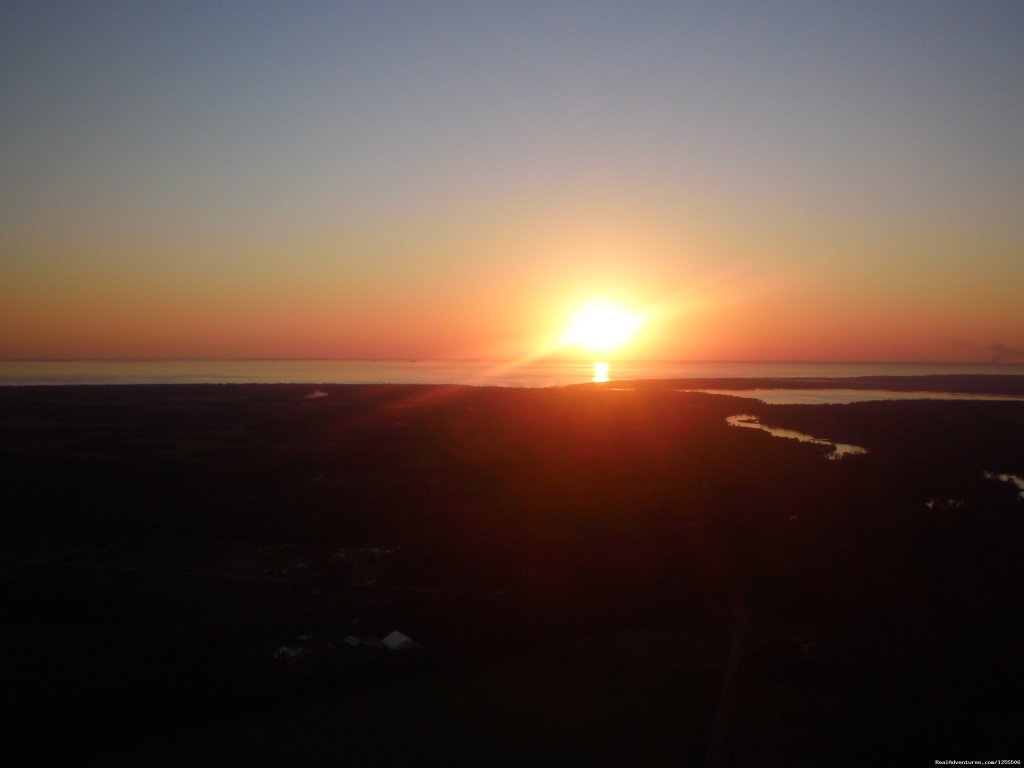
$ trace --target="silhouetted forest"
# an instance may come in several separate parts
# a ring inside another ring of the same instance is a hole
[[[724,733],[723,766],[933,764],[936,759],[1008,759],[1022,756],[1020,696],[1024,505],[1018,488],[985,473],[1024,475],[1024,403],[921,401],[799,406],[676,391],[708,382],[638,382],[542,389],[411,386],[237,385],[0,388],[0,478],[5,496],[0,588],[4,634],[0,700],[16,762],[96,764],[323,764],[479,759],[488,764],[704,764],[715,729]],[[869,453],[830,461],[827,448],[726,425],[726,416],[754,414],[764,423],[865,447]],[[857,386],[1021,392],[1021,380],[857,381]],[[734,696],[723,706],[723,679],[732,664],[738,675]],[[395,651],[382,641],[396,629],[415,644]]]

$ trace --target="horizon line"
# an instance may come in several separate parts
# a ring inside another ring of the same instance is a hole
[[[0,358],[0,363],[201,363],[228,362],[355,362],[378,363],[479,363],[484,364],[507,363],[506,359],[498,358],[337,357],[19,357],[15,358]],[[558,357],[544,358],[535,362],[592,364],[598,362],[629,364],[763,364],[782,365],[792,364],[821,365],[970,365],[1015,366],[1024,365],[1024,361],[969,360],[850,360],[792,359],[631,359],[602,359],[596,355],[592,358],[570,358]]]

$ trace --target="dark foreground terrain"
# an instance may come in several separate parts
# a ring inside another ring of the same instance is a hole
[[[678,382],[539,390],[408,386],[148,386],[0,388],[0,474],[4,510],[0,557],[0,715],[7,728],[3,762],[32,765],[422,765],[432,757],[450,765],[600,765],[825,766],[930,765],[941,760],[1024,758],[1021,697],[1024,506],[1017,489],[984,473],[1024,475],[1024,402],[932,402],[770,407],[748,399],[677,392]],[[828,461],[826,448],[725,425],[727,415],[756,414],[762,422],[866,447],[868,454]],[[1020,392],[1021,380],[957,385]]]

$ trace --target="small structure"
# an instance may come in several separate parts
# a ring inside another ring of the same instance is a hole
[[[418,644],[408,636],[399,631],[395,630],[385,636],[382,640],[385,647],[392,651],[404,651],[419,648]]]

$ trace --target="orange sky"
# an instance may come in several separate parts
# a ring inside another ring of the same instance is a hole
[[[618,357],[654,360],[1019,361],[1024,358],[1024,318],[1018,294],[1024,282],[1024,105],[1018,86],[1024,51],[1012,33],[1024,20],[1020,7],[953,3],[934,18],[887,7],[874,16],[787,2],[770,11],[753,2],[734,13],[641,3],[644,12],[528,4],[515,12],[498,8],[392,12],[385,3],[292,12],[227,3],[217,10],[56,6],[51,14],[25,7],[3,10],[0,71],[7,97],[0,133],[0,169],[5,180],[0,215],[0,358],[519,358],[543,353],[576,355],[552,346],[573,309],[599,297],[647,311],[649,322]]]
[[[891,257],[875,242],[871,260],[827,255],[861,247],[783,230],[753,242],[733,234],[632,214],[616,218],[608,204],[593,216],[527,216],[478,223],[467,231],[425,231],[394,239],[389,234],[306,244],[300,240],[230,248],[203,241],[171,246],[143,239],[104,247],[102,239],[57,243],[9,276],[2,292],[2,355],[7,358],[218,358],[222,357],[515,358],[548,348],[575,307],[592,298],[609,298],[648,312],[648,322],[619,356],[636,359],[748,360],[988,360],[987,344],[1024,338],[1024,314],[1018,311],[1016,264],[991,267],[984,275],[960,271],[956,252],[945,269],[939,259],[917,265]],[[135,255],[179,247],[192,257],[149,260]],[[928,251],[956,250],[956,243]]]

